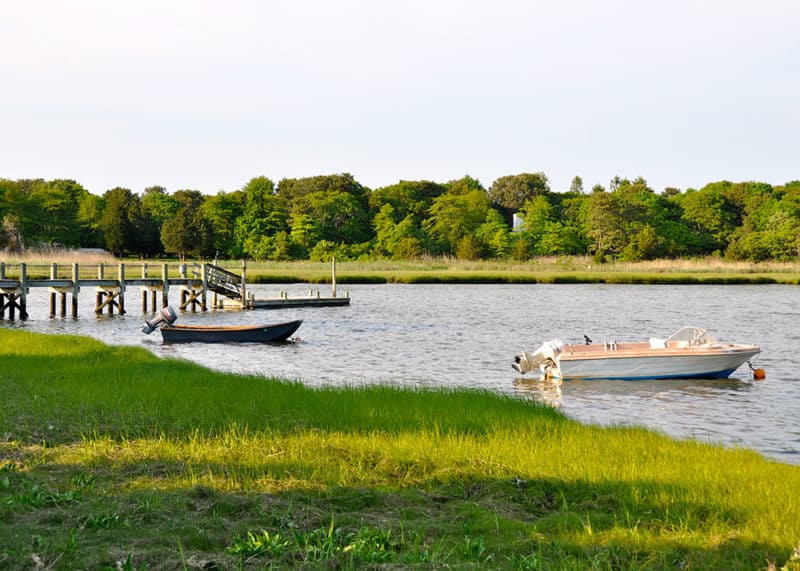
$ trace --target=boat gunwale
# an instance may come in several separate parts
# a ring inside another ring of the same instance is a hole
[[[298,322],[302,323],[302,320],[293,320],[284,322],[264,324],[220,326],[206,325],[173,325],[161,327],[161,330],[168,330],[214,332],[252,331],[257,330],[264,330],[291,325]]]
[[[761,352],[760,347],[753,345],[744,345],[733,344],[729,345],[687,347],[681,348],[628,348],[603,350],[601,345],[599,350],[583,351],[571,349],[577,347],[581,348],[587,346],[579,345],[569,345],[562,348],[556,359],[568,361],[585,360],[618,359],[626,358],[631,359],[647,359],[667,357],[708,357],[751,353],[755,355]]]

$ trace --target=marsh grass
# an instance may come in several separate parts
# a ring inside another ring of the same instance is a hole
[[[496,260],[467,261],[448,258],[423,258],[418,260],[404,261],[337,262],[337,281],[344,283],[637,283],[642,284],[669,283],[711,283],[720,284],[779,283],[800,284],[800,262],[733,262],[715,258],[596,263],[590,257],[578,256],[574,257],[543,257],[524,262]],[[248,262],[248,279],[254,283],[297,282],[326,283],[331,280],[331,265],[325,262],[296,261],[292,262]],[[227,265],[235,269],[238,263],[234,262]]]
[[[87,338],[42,335],[0,329],[0,437],[0,568],[30,568],[34,560],[53,567],[152,569],[188,567],[257,568],[453,567],[515,569],[759,569],[774,565],[800,569],[800,562],[789,561],[800,540],[800,468],[769,462],[752,452],[672,439],[640,428],[603,428],[581,425],[542,405],[476,391],[413,391],[390,387],[311,389],[295,383],[213,372],[183,361],[161,360],[136,347],[109,347]]]
[[[32,265],[49,265],[53,263],[68,265],[75,263],[96,265],[100,263],[111,264],[118,263],[118,259],[109,252],[100,252],[57,247],[41,247],[28,249],[22,252],[17,252],[6,250],[0,250],[0,261],[12,264],[26,263]]]
[[[737,262],[714,257],[687,259],[597,263],[589,256],[563,256],[559,257],[540,257],[524,262],[509,260],[483,260],[469,261],[446,257],[426,257],[405,261],[382,260],[337,262],[337,281],[344,283],[579,283],[686,284],[752,284],[767,283],[800,284],[800,262]],[[140,276],[141,260],[119,260],[110,255],[96,254],[64,249],[30,250],[21,255],[0,251],[0,261],[7,264],[6,273],[9,278],[17,277],[20,262],[28,263],[28,274],[33,280],[49,277],[51,263],[59,264],[59,278],[70,278],[72,263],[79,262],[82,278],[94,278],[101,263],[106,265],[108,278],[116,277],[116,266],[122,261],[128,266],[128,277]],[[249,283],[331,283],[331,262],[291,261],[247,261],[247,277]],[[173,260],[147,260],[149,277],[161,277],[161,264],[168,263],[170,276],[178,276],[180,263]],[[221,266],[238,273],[242,270],[242,261],[218,261]],[[186,262],[197,271],[202,260]]]

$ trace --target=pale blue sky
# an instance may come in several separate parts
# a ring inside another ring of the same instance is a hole
[[[215,192],[236,190],[256,175],[274,179],[346,172],[373,189],[402,179],[446,181],[470,174],[488,188],[497,177],[524,172],[545,172],[554,190],[567,190],[573,176],[580,175],[587,187],[619,177],[644,177],[658,192],[666,186],[697,187],[714,180],[759,180],[778,185],[800,177],[800,2],[792,0],[626,1],[551,0],[547,2],[405,0],[401,2],[360,1],[140,1],[4,1],[0,17],[0,178],[74,178],[97,195],[117,185],[139,192],[151,185]]]

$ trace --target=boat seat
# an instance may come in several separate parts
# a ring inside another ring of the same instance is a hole
[[[649,341],[651,350],[652,349],[662,349],[666,348],[666,341],[663,339],[654,338],[650,338]]]

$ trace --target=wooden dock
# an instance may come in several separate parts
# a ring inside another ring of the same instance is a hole
[[[60,316],[67,316],[67,295],[71,296],[71,316],[77,318],[79,294],[82,288],[95,288],[95,313],[100,316],[105,310],[109,315],[126,313],[126,291],[132,287],[140,288],[142,313],[148,313],[148,298],[151,312],[157,311],[158,294],[161,293],[161,308],[169,305],[170,290],[179,292],[181,310],[234,309],[270,309],[298,307],[342,306],[350,303],[349,295],[338,297],[336,291],[334,260],[332,275],[332,297],[321,296],[319,292],[310,291],[308,296],[289,296],[284,291],[276,298],[257,300],[248,289],[246,279],[246,263],[242,263],[241,274],[236,274],[213,264],[180,264],[176,265],[118,264],[116,268],[102,264],[81,266],[75,263],[70,266],[54,264],[42,266],[29,266],[24,263],[13,265],[0,262],[0,317],[28,319],[28,296],[31,288],[47,288],[50,293],[50,315],[55,316],[60,300]],[[139,277],[132,275],[138,269]]]

